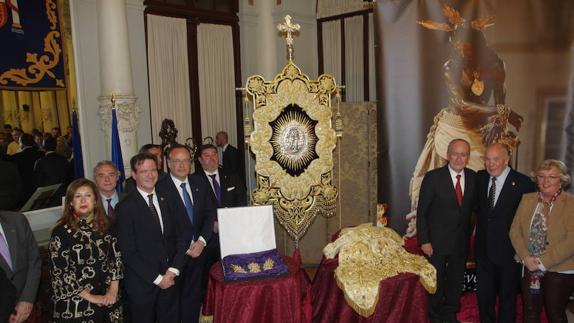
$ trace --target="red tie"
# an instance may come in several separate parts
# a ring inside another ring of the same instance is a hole
[[[456,181],[455,190],[456,196],[458,204],[460,207],[462,204],[463,194],[460,182],[461,175],[459,174],[460,175],[456,175],[457,183]]]

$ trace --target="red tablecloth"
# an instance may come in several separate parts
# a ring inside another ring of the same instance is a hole
[[[388,323],[413,322],[422,323],[427,322],[427,292],[421,284],[417,275],[406,273],[382,281],[380,285],[380,297],[374,314],[367,318],[360,316],[346,303],[343,293],[335,281],[334,272],[338,265],[338,259],[323,259],[313,281],[312,289],[313,301],[313,312],[312,316],[313,322],[390,322]]]
[[[202,312],[202,316],[213,316],[213,322],[278,322],[287,323],[310,322],[311,302],[310,285],[306,277],[297,264],[289,257],[283,257],[289,269],[288,275],[283,277],[239,282],[224,282],[221,262],[216,263],[210,270],[207,292]]]

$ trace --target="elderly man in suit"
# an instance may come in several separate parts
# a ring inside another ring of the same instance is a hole
[[[447,153],[448,165],[429,171],[425,176],[421,186],[417,211],[417,221],[418,239],[424,253],[437,271],[437,290],[435,294],[429,295],[429,315],[431,322],[456,322],[456,314],[460,309],[460,303],[466,260],[468,252],[470,229],[470,220],[475,202],[475,172],[466,167],[470,154],[470,144],[463,139],[453,139],[448,146]]]
[[[178,288],[174,286],[176,282],[176,278],[184,268],[186,251],[190,243],[183,234],[186,227],[182,225],[186,219],[178,219],[179,213],[171,211],[165,194],[155,189],[158,177],[157,160],[153,155],[146,153],[141,153],[134,156],[130,161],[132,172],[136,187],[125,199],[118,203],[115,211],[119,245],[124,265],[124,286],[128,296],[131,321],[135,323],[180,322],[179,309],[179,297]]]
[[[115,222],[115,209],[118,202],[126,196],[122,193],[118,193],[116,189],[119,178],[119,172],[116,166],[112,161],[105,160],[97,163],[93,171],[94,179],[103,203],[104,209],[112,224]]]
[[[192,241],[187,254],[191,257],[182,273],[182,279],[180,299],[181,305],[180,311],[182,322],[198,322],[203,296],[201,281],[204,259],[203,255],[206,245],[210,244],[213,222],[216,211],[215,201],[211,198],[209,185],[190,176],[192,158],[189,150],[186,146],[175,145],[170,148],[167,157],[167,162],[170,170],[169,175],[160,180],[157,185],[158,190],[165,192],[170,207],[174,212],[179,214],[181,219],[186,221],[180,225],[190,228],[186,230],[187,238]]]
[[[478,210],[475,243],[475,255],[477,267],[477,294],[479,306],[480,322],[514,322],[516,318],[516,296],[518,291],[520,275],[520,265],[514,259],[515,252],[512,246],[509,233],[514,216],[523,194],[535,191],[535,185],[527,176],[513,170],[509,167],[510,155],[508,147],[502,144],[496,143],[486,148],[485,155],[485,169],[477,172],[477,200]],[[497,295],[499,299],[498,320],[496,317],[495,306]]]
[[[10,317],[10,323],[25,321],[31,313],[36,296],[41,274],[41,261],[39,256],[37,244],[29,224],[25,216],[21,213],[4,211],[0,211],[0,266],[6,274],[7,277],[16,288],[17,296],[17,301],[13,311]],[[0,293],[4,293],[3,289]]]

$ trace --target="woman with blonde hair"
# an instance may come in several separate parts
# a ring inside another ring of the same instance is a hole
[[[574,290],[574,196],[565,192],[570,186],[572,181],[568,169],[562,161],[547,159],[534,171],[533,176],[538,188],[538,192],[524,195],[518,208],[510,230],[510,237],[518,259],[524,266],[524,273],[521,284],[523,300],[524,322],[539,322],[541,309],[544,302],[549,322],[567,322],[565,311],[570,296]]]

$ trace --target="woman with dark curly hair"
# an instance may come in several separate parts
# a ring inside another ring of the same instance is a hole
[[[122,277],[122,265],[116,237],[112,234],[96,187],[92,181],[82,178],[74,181],[69,185],[66,193],[63,214],[52,232],[49,246],[50,254],[50,272],[53,291],[53,309],[52,322],[122,322],[121,306],[117,306],[118,296],[118,282]]]

